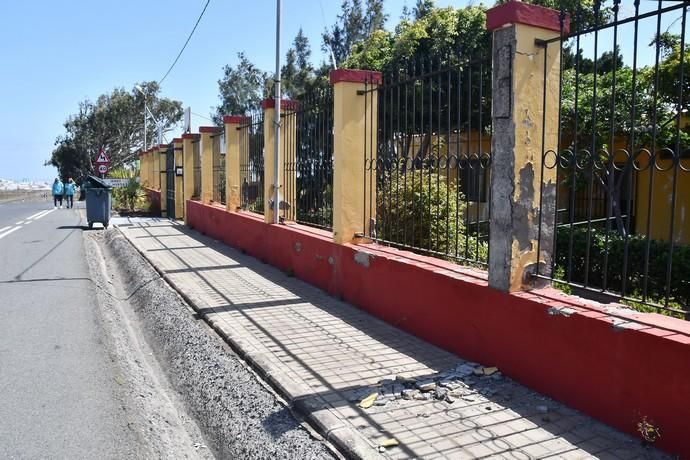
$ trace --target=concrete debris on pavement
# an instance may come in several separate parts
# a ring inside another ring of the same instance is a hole
[[[374,406],[384,406],[393,401],[398,400],[431,401],[444,401],[452,405],[458,398],[470,402],[478,401],[482,398],[494,396],[498,390],[484,385],[477,385],[477,376],[481,382],[488,381],[497,381],[503,378],[497,367],[489,367],[470,362],[463,361],[455,367],[441,372],[435,375],[417,379],[397,375],[381,379],[377,385],[356,389],[351,392],[350,400],[358,402],[358,406],[364,409],[368,409]]]

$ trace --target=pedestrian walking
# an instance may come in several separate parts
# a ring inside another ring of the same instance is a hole
[[[73,208],[73,201],[75,190],[76,185],[71,177],[70,177],[67,182],[64,186],[64,190],[66,201],[66,208]]]
[[[54,182],[52,187],[52,191],[54,202],[54,208],[58,209],[58,202],[60,210],[62,207],[63,200],[64,186],[62,182],[57,177]]]

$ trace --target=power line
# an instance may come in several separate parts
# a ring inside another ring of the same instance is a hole
[[[207,0],[207,1],[202,11],[185,43],[172,64],[164,76],[159,80],[158,84],[160,85],[170,73],[178,61],[194,33],[208,6],[211,0]]]
[[[213,122],[214,120],[210,118],[200,114],[193,112],[189,112],[193,115],[206,120],[211,121]]]

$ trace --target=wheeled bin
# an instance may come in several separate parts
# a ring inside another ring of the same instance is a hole
[[[101,179],[94,176],[90,176],[83,182],[82,186],[85,190],[86,196],[86,208],[87,222],[90,230],[95,222],[101,223],[107,229],[111,215],[112,193],[112,188]]]

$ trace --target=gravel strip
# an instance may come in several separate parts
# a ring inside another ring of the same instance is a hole
[[[115,228],[104,232],[102,244],[106,259],[116,261],[117,276],[125,288],[124,295],[140,320],[147,340],[165,371],[171,384],[180,394],[188,411],[195,419],[212,451],[220,458],[247,459],[319,459],[336,457],[330,447],[318,439],[292,416],[291,412],[221,340],[208,326],[200,322],[184,302]]]

